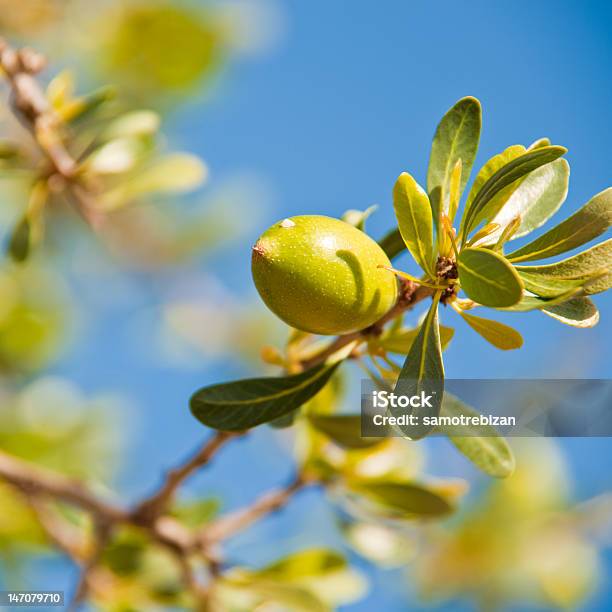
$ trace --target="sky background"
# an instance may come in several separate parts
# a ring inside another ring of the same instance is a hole
[[[239,174],[255,177],[264,190],[252,211],[246,201],[241,213],[255,220],[247,236],[191,269],[204,278],[219,277],[235,295],[254,298],[250,273],[250,247],[260,233],[277,219],[298,214],[340,215],[347,209],[380,205],[367,228],[377,238],[393,225],[391,189],[400,172],[408,171],[424,184],[431,140],[438,120],[456,100],[466,95],[476,96],[483,104],[483,133],[475,169],[510,144],[528,144],[544,135],[567,147],[571,173],[569,197],[555,219],[564,218],[610,184],[611,28],[612,4],[601,1],[428,2],[292,1],[279,3],[285,29],[274,49],[261,57],[232,63],[212,93],[185,104],[166,126],[171,144],[200,154],[211,167],[211,186]],[[150,316],[179,281],[169,275],[154,282],[136,275],[82,297],[99,305],[105,291],[112,295],[95,321],[89,321],[85,337],[53,371],[68,376],[89,392],[112,389],[132,400],[122,433],[130,442],[118,487],[133,500],[153,488],[163,470],[196,447],[205,433],[188,411],[187,399],[196,388],[257,370],[231,360],[193,362],[186,370],[152,357],[158,346]],[[498,352],[445,310],[441,322],[456,327],[456,335],[444,358],[448,378],[564,377],[611,378],[612,294],[595,298],[603,314],[600,324],[592,330],[576,330],[538,313],[498,318],[519,328],[526,340],[522,351]],[[220,453],[214,467],[191,481],[187,490],[195,494],[209,491],[223,495],[227,509],[249,502],[265,489],[284,482],[291,470],[283,440],[264,428]],[[228,550],[234,559],[268,560],[268,538],[278,538],[280,552],[300,545],[300,531],[315,526],[309,544],[342,544],[332,528],[331,511],[316,492],[306,492],[283,513],[233,541]],[[578,500],[611,488],[612,440],[563,440]],[[372,576],[372,592],[350,610],[405,610],[409,586],[400,573],[375,572],[361,564]],[[471,468],[447,445],[431,444],[433,472],[475,475]],[[612,560],[608,554],[607,577],[585,610],[604,610],[612,607]],[[41,570],[49,584],[67,583],[65,568],[46,565]]]

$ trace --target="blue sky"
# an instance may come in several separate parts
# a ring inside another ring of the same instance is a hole
[[[309,1],[293,0],[279,4],[286,17],[286,32],[276,49],[265,56],[232,64],[207,102],[191,102],[171,119],[170,142],[204,156],[211,168],[213,185],[240,172],[257,175],[271,193],[263,208],[252,212],[259,223],[243,241],[200,265],[200,272],[222,276],[236,294],[254,295],[249,270],[251,244],[263,229],[283,216],[308,213],[338,216],[348,208],[364,208],[376,202],[380,207],[369,224],[370,233],[380,237],[393,223],[390,193],[397,175],[405,169],[424,182],[431,138],[439,118],[460,96],[475,95],[484,107],[483,132],[476,167],[512,143],[528,144],[544,135],[567,147],[572,172],[568,199],[556,218],[563,218],[610,184],[609,114],[612,6],[608,2],[530,1],[499,2]],[[195,387],[229,378],[241,369],[237,364],[205,364],[185,372],[138,359],[153,347],[133,347],[124,321],[157,297],[149,284],[142,282],[139,295],[106,312],[84,342],[58,369],[89,390],[112,388],[136,399],[132,425],[134,440],[127,455],[128,468],[120,481],[130,496],[150,489],[163,469],[196,446],[204,433],[189,414],[185,402]],[[497,352],[445,311],[442,320],[457,327],[457,334],[445,357],[448,378],[563,376],[610,378],[612,371],[609,346],[612,328],[612,295],[595,298],[604,316],[594,330],[575,330],[537,313],[500,318],[515,325],[527,338],[523,349],[514,353]],[[230,507],[249,501],[265,488],[283,482],[289,471],[284,451],[267,430],[219,456],[219,465],[192,483],[193,493],[209,490],[224,494]],[[609,467],[612,445],[608,440],[578,440],[565,442],[579,498],[611,487]],[[296,507],[251,534],[245,545],[277,535],[286,542],[296,535],[297,526],[315,517],[322,525],[319,538],[334,540],[329,529],[329,512],[316,495],[307,494],[302,508]],[[368,611],[375,604],[389,612],[406,609],[400,594],[382,588],[389,581],[377,573],[372,596],[352,609]],[[608,586],[586,609],[605,610],[612,596]]]

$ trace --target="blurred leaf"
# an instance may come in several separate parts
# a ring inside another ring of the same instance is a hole
[[[472,229],[481,221],[490,217],[490,212],[500,210],[495,202],[494,197],[510,184],[540,167],[554,161],[566,153],[568,149],[558,146],[550,146],[536,149],[521,154],[504,165],[491,175],[476,194],[468,209],[467,205],[464,214],[463,236],[465,239]]]
[[[323,433],[341,447],[350,448],[367,448],[380,444],[382,440],[379,438],[363,438],[361,435],[361,415],[326,415],[310,414],[308,417],[309,421],[314,428]]]
[[[97,174],[119,174],[127,172],[135,166],[140,156],[143,152],[143,145],[137,139],[127,137],[125,138],[119,138],[108,142],[97,149],[88,157],[84,165],[87,170]]]
[[[513,453],[505,439],[498,432],[494,427],[487,425],[442,425],[438,429],[446,435],[459,451],[484,472],[493,477],[502,478],[510,476],[514,470],[515,464]],[[480,416],[478,412],[464,403],[452,394],[445,392],[441,410],[441,416],[454,417],[473,417]]]
[[[605,291],[612,286],[612,272],[609,265],[612,260],[612,239],[608,239],[578,254],[555,263],[537,266],[525,266],[519,265],[514,267],[525,280],[526,284],[551,285],[551,292],[557,282],[559,285],[586,282],[584,290],[588,294],[593,294]],[[601,276],[595,280],[587,281],[591,276]]]
[[[231,431],[241,431],[270,421],[288,413],[304,404],[323,388],[339,364],[330,366],[322,365],[296,375],[274,378],[263,378],[249,379],[206,387],[196,392],[190,400],[191,411],[196,418],[205,425],[217,429]]]
[[[403,567],[413,560],[418,551],[417,536],[412,535],[376,522],[366,522],[361,521],[343,526],[343,533],[352,547],[357,553],[384,568]]]
[[[418,335],[420,327],[414,328],[404,328],[389,332],[381,337],[376,343],[387,351],[394,353],[407,355],[410,350],[414,341]],[[445,350],[452,339],[454,335],[454,329],[443,325],[439,325],[439,329],[441,349]]]
[[[461,287],[470,298],[480,304],[492,307],[508,307],[520,301],[523,287],[520,277],[509,262],[499,254],[486,249],[470,247],[462,249],[458,261],[459,276]]]
[[[439,200],[442,194],[449,194],[450,181],[453,170],[460,159],[461,165],[461,179],[458,189],[459,198],[468,181],[479,144],[481,125],[481,108],[480,103],[476,98],[470,97],[461,98],[444,116],[437,127],[433,140],[427,175],[427,188],[432,205],[434,222],[437,225],[440,212],[448,212],[440,207]],[[449,215],[452,221],[454,215]]]
[[[217,498],[207,498],[205,499],[188,502],[179,502],[172,508],[171,515],[173,516],[188,528],[196,528],[200,527],[204,524],[210,522],[219,512],[221,508],[221,501]]]
[[[134,530],[122,530],[115,538],[104,550],[102,554],[101,562],[108,567],[116,574],[123,576],[130,576],[138,573],[142,567],[143,562],[146,549],[148,545],[148,540],[144,535]]]
[[[59,117],[66,123],[75,123],[89,117],[105,104],[114,98],[116,94],[116,90],[112,87],[104,87],[85,96],[68,101],[60,108],[56,110]]]
[[[103,59],[109,72],[115,77],[119,75],[122,79],[123,88],[137,98],[144,98],[154,93],[158,95],[188,91],[197,85],[202,78],[212,75],[220,64],[224,51],[219,24],[215,22],[211,13],[167,1],[153,4],[144,3],[128,4],[118,11],[107,13],[107,29],[110,33],[105,42]]]
[[[31,234],[31,227],[29,219],[27,217],[23,217],[15,226],[12,233],[8,248],[9,253],[13,260],[17,262],[23,262],[29,257],[31,242],[30,238]]]
[[[535,240],[506,256],[510,261],[515,262],[531,261],[550,257],[563,253],[586,243],[607,231],[612,223],[612,188],[608,188],[595,196],[573,215]]]
[[[403,518],[425,518],[442,516],[452,512],[454,508],[448,500],[434,490],[413,482],[403,482],[378,480],[370,481],[349,481],[347,484],[350,490],[366,497]]]
[[[154,135],[159,129],[161,120],[159,114],[149,110],[139,110],[123,114],[109,124],[103,133],[103,138],[108,141],[120,138],[136,138]]]
[[[364,211],[357,210],[351,209],[346,211],[342,216],[342,220],[351,225],[362,231],[365,231],[365,223],[368,218],[376,211],[378,207],[377,204],[369,207]]]
[[[576,297],[560,304],[543,307],[542,312],[555,319],[568,325],[581,328],[587,328],[595,326],[599,320],[599,311],[593,302],[588,297]]]
[[[559,159],[535,170],[526,176],[513,191],[497,214],[490,221],[500,225],[500,229],[492,234],[486,243],[490,244],[501,235],[503,227],[507,226],[514,218],[520,217],[520,223],[511,238],[517,238],[525,235],[544,224],[559,208],[566,198],[568,189],[570,170],[569,165],[565,159]]]
[[[432,212],[428,196],[424,191],[408,173],[404,172],[398,178],[393,191],[394,209],[401,235],[411,254],[420,267],[431,275],[435,276],[433,268],[433,245]]]
[[[321,548],[312,548],[299,551],[283,558],[254,572],[258,577],[264,577],[276,580],[285,580],[289,581],[298,578],[302,578],[306,576],[318,576],[345,568],[347,564],[343,556],[332,550]]]
[[[460,314],[470,327],[495,347],[504,350],[511,350],[520,348],[523,343],[523,339],[520,333],[512,328],[499,322],[461,312]]]

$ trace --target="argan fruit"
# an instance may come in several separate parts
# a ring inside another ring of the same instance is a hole
[[[286,219],[273,225],[259,239],[252,250],[252,273],[257,290],[270,310],[290,326],[306,332],[327,335],[343,334],[368,327],[389,311],[397,300],[397,282],[393,274],[379,266],[391,267],[389,259],[377,243],[363,232],[340,220],[324,216],[304,215]]]

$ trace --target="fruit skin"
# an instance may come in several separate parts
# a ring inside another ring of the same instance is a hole
[[[327,335],[343,334],[368,327],[389,311],[397,300],[397,283],[394,274],[377,266],[391,266],[389,259],[377,243],[360,230],[340,220],[324,216],[304,215],[286,219],[273,225],[259,239],[252,250],[252,274],[257,289],[268,308],[289,325],[306,332]]]

